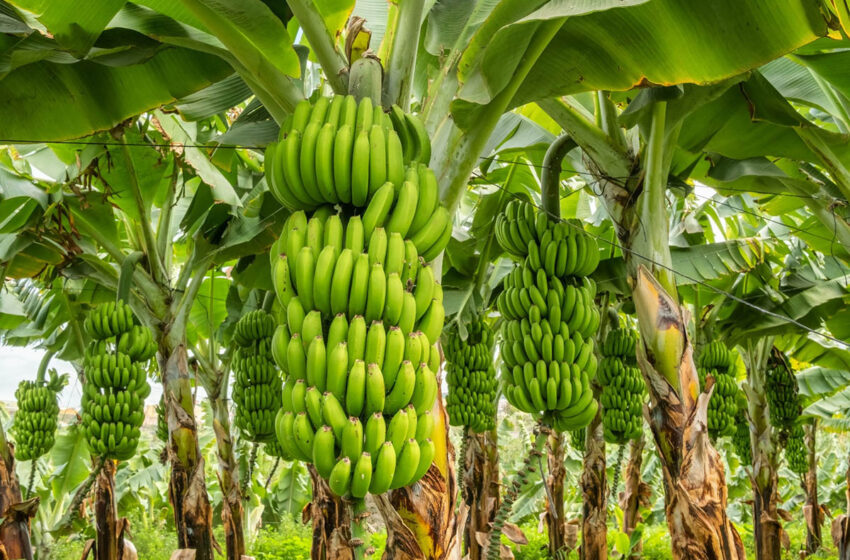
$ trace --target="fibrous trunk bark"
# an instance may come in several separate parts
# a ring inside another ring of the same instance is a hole
[[[94,551],[96,560],[118,560],[122,557],[123,547],[123,531],[120,530],[117,515],[114,488],[114,480],[115,466],[113,461],[105,461],[97,476],[95,494],[95,516],[96,534]]]
[[[661,462],[665,494],[665,508],[671,539],[673,557],[677,559],[713,559],[736,560],[745,558],[743,543],[726,514],[727,494],[724,466],[720,456],[709,440],[707,429],[707,410],[710,392],[699,393],[699,381],[693,357],[693,349],[686,330],[686,313],[645,267],[641,266],[632,282],[643,342],[638,348],[638,362],[647,384],[651,399],[647,414]],[[674,374],[673,383],[663,374],[664,370]]]
[[[779,560],[781,553],[781,526],[778,513],[778,450],[775,431],[771,425],[765,389],[767,357],[772,346],[772,340],[767,339],[750,347],[747,374],[748,380],[745,390],[747,395],[752,455],[753,520],[757,560]]]
[[[430,468],[421,480],[413,485],[389,492],[389,501],[394,512],[380,508],[387,528],[388,538],[384,556],[385,560],[440,560],[457,557],[460,546],[458,520],[455,514],[457,503],[457,489],[454,464],[454,450],[449,440],[447,416],[439,392],[433,413],[436,419],[431,438],[435,442],[436,451],[434,460]]]
[[[549,436],[547,443],[547,451],[548,475],[544,482],[547,486],[546,497],[546,507],[544,517],[544,521],[547,527],[549,555],[553,558],[558,558],[557,554],[566,547],[566,535],[567,531],[564,507],[564,488],[566,476],[566,469],[564,464],[566,446],[563,433],[554,433]]]
[[[823,514],[820,507],[818,493],[816,443],[817,419],[806,423],[804,427],[806,435],[805,439],[807,450],[808,469],[803,480],[806,501],[803,509],[807,532],[806,545],[806,554],[811,555],[818,551],[822,544],[822,532]]]
[[[630,442],[629,460],[626,467],[624,481],[624,491],[619,497],[619,503],[623,513],[623,526],[622,531],[631,536],[636,526],[641,521],[639,510],[643,492],[648,491],[648,486],[641,481],[642,457],[645,443],[643,433],[639,438]],[[642,549],[641,543],[639,541],[632,549],[632,558],[638,558]]]
[[[488,540],[490,528],[500,503],[500,481],[497,430],[495,429],[479,434],[468,431],[467,436],[468,440],[466,457],[460,457],[462,468],[458,476],[464,479],[462,499],[466,505],[468,512],[464,529],[464,541],[466,545],[465,557],[469,560],[481,560],[485,557],[483,544]]]
[[[234,453],[231,432],[230,416],[226,400],[219,395],[209,397],[213,415],[213,426],[216,438],[218,465],[218,474],[219,484],[222,491],[222,501],[221,516],[224,530],[227,560],[241,560],[245,552],[245,539],[244,541],[242,495],[239,482],[238,464]]]
[[[173,509],[179,549],[195,549],[197,560],[214,560],[214,539],[212,531],[212,511],[205,483],[204,472],[205,463],[198,444],[198,429],[194,415],[194,401],[193,384],[188,370],[186,346],[182,343],[171,349],[164,345],[159,349],[160,369],[163,375],[164,399],[169,429],[168,456],[172,467],[169,488],[169,496]]]
[[[35,497],[23,502],[19,483],[15,471],[14,447],[6,441],[5,434],[0,426],[0,512],[3,518],[0,528],[0,558],[4,556],[10,559],[22,559],[32,560],[33,554],[29,531],[29,518],[34,516],[39,503],[39,498]]]
[[[850,461],[848,461],[848,468],[846,472],[846,484],[845,495],[847,511],[834,520],[832,526],[832,534],[833,542],[838,550],[838,560],[850,560]]]
[[[582,560],[607,560],[607,494],[605,444],[603,437],[603,429],[600,409],[588,427],[587,431],[581,481],[582,497],[582,540],[580,556]]]
[[[709,439],[707,431],[707,410],[711,386],[701,393],[687,326],[691,318],[680,304],[670,249],[666,189],[672,154],[668,151],[677,138],[678,125],[668,129],[666,102],[655,102],[651,108],[649,133],[645,148],[626,182],[609,178],[623,175],[587,162],[599,182],[608,212],[616,226],[618,239],[623,252],[641,334],[637,357],[650,397],[647,417],[660,459],[665,492],[665,506],[673,557],[677,559],[708,559],[737,560],[745,557],[742,541],[726,514],[727,490],[723,461]],[[593,125],[572,123],[587,129]]]
[[[316,560],[353,560],[354,556],[353,549],[349,546],[350,534],[350,512],[343,501],[332,494],[326,481],[319,474],[311,463],[308,467],[312,483],[312,500],[310,504],[304,511],[304,522],[312,522],[313,536],[311,548],[311,559]]]

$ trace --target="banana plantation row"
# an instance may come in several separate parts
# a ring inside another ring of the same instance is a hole
[[[848,264],[850,260],[850,89],[845,74],[850,13],[838,3],[740,6],[730,0],[682,9],[661,0],[598,3],[472,2],[338,3],[187,0],[94,6],[77,23],[73,3],[13,0],[4,8],[10,68],[0,81],[9,116],[0,127],[0,265],[4,272],[0,342],[43,349],[43,363],[16,389],[17,410],[0,444],[0,550],[9,558],[44,558],[72,531],[91,533],[82,553],[100,560],[132,559],[137,555],[121,483],[152,473],[144,404],[161,386],[156,431],[162,442],[174,558],[249,558],[275,472],[292,492],[299,464],[309,472],[310,497],[301,517],[311,528],[310,558],[497,559],[521,554],[530,536],[514,523],[540,515],[547,558],[640,558],[649,521],[665,523],[672,558],[744,559],[750,546],[759,559],[779,560],[791,546],[784,524],[806,527],[799,553],[850,556],[850,516],[834,514],[831,547],[823,535],[829,508],[847,510],[840,489],[818,502],[822,441],[844,445],[850,376]],[[54,358],[70,362],[81,398],[67,433],[79,433],[79,446],[57,470],[60,395],[70,380],[49,367]],[[522,456],[499,457],[511,426]],[[799,483],[804,502],[783,510],[782,497]],[[39,460],[56,468],[37,493]],[[747,472],[748,491],[731,487],[732,472]],[[580,516],[568,512],[573,483],[580,493]],[[89,460],[68,476],[74,453]],[[381,553],[375,550],[374,532],[386,531]],[[651,511],[651,482],[661,511]]]

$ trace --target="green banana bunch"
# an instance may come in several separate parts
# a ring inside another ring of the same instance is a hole
[[[479,318],[469,325],[466,341],[462,339],[455,330],[444,336],[443,347],[446,359],[446,377],[449,389],[446,405],[451,424],[457,426],[466,426],[474,432],[480,433],[492,429],[495,425],[497,386],[494,365],[493,350],[495,338],[492,330],[484,320]]]
[[[413,243],[397,231],[388,232],[384,227],[376,227],[366,236],[363,221],[355,215],[344,225],[340,215],[314,216],[308,220],[303,212],[295,212],[287,221],[281,236],[272,249],[272,264],[273,282],[279,303],[288,311],[290,302],[296,298],[305,313],[316,309],[329,319],[342,312],[350,320],[357,315],[363,315],[368,322],[379,320],[399,325],[406,333],[422,329],[436,340],[444,317],[442,288],[435,280],[432,267],[426,265]]]
[[[586,428],[580,428],[582,429],[573,430],[569,431],[570,443],[572,448],[583,453],[585,451],[586,439]]]
[[[752,458],[751,441],[749,423],[744,419],[739,419],[736,425],[735,433],[732,436],[732,442],[742,464],[748,466],[752,464]]]
[[[15,397],[18,404],[18,409],[14,416],[11,430],[16,443],[16,457],[20,460],[35,460],[49,451],[53,446],[59,411],[58,402],[58,394],[67,382],[67,375],[57,376],[56,371],[50,371],[50,378],[47,382],[21,381],[15,393]]]
[[[157,422],[156,435],[159,440],[166,444],[169,440],[169,430],[167,420],[164,398],[163,396],[155,407],[157,415]]]
[[[793,372],[783,363],[776,361],[769,367],[766,377],[765,391],[768,404],[771,425],[784,435],[788,435],[802,413],[802,408],[799,401],[797,381]]]
[[[129,305],[123,302],[109,302],[92,308],[84,321],[84,328],[91,338],[98,340],[104,340],[119,336],[131,330],[135,324],[135,317]]]
[[[785,457],[789,468],[792,472],[799,474],[805,474],[808,470],[808,451],[805,442],[805,435],[803,427],[800,423],[795,423],[790,430],[784,450]]]
[[[388,182],[400,188],[405,179],[405,170],[418,162],[426,166],[430,163],[430,140],[420,119],[404,113],[395,105],[388,113],[365,98],[358,103],[353,96],[338,96],[320,98],[314,103],[302,101],[282,126],[279,141],[268,146],[265,154],[266,172],[271,192],[285,206],[292,210],[314,210],[323,204],[343,204],[362,208],[381,186]]]
[[[152,334],[139,326],[129,307],[122,302],[104,304],[93,308],[86,320],[86,329],[94,338],[85,351],[82,399],[82,424],[90,449],[93,453],[109,459],[128,460],[135,452],[140,435],[140,428],[144,418],[144,400],[151,392],[146,373],[147,363],[156,351]]]
[[[430,167],[430,143],[420,120],[394,107],[387,113],[367,99],[357,102],[349,95],[301,103],[284,124],[280,141],[270,146],[265,154],[269,188],[282,204],[293,210],[269,255],[281,322],[256,354],[267,351],[286,375],[274,424],[278,444],[285,456],[313,463],[336,495],[360,498],[369,492],[377,494],[418,481],[430,467],[435,450],[429,437],[436,422],[431,412],[439,390],[436,374],[441,360],[437,342],[444,324],[443,291],[428,263],[441,253],[451,237],[452,225],[448,210],[440,204],[437,181]],[[268,375],[253,357],[239,355],[240,363],[253,366],[256,375]],[[264,406],[263,397],[242,389],[239,396]]]
[[[272,338],[276,328],[275,322],[271,315],[262,310],[255,310],[244,315],[236,324],[233,340],[240,346],[234,351],[232,365],[235,376],[232,397],[236,407],[234,422],[246,435],[251,442],[269,442],[275,438],[274,420],[281,406],[281,379],[273,359]]]
[[[713,438],[735,435],[736,430],[738,407],[738,398],[739,390],[735,377],[734,363],[737,355],[731,351],[720,341],[712,341],[703,348],[699,361],[700,365],[697,369],[701,386],[705,386],[707,375],[714,376],[715,384],[708,408],[707,420],[709,433]]]
[[[597,378],[602,387],[600,399],[603,409],[603,424],[605,441],[609,443],[623,444],[632,439],[638,438],[642,431],[642,412],[646,391],[645,383],[637,366],[635,357],[636,337],[630,329],[617,328],[609,332],[601,349],[603,357],[597,372]]]
[[[499,310],[504,318],[502,329],[504,342],[502,346],[504,394],[510,403],[520,410],[539,416],[558,431],[571,431],[587,426],[599,408],[590,387],[590,381],[597,369],[593,337],[599,325],[600,315],[594,304],[596,285],[587,275],[596,268],[599,258],[598,248],[594,240],[567,223],[535,218],[532,206],[528,202],[514,201],[506,209],[505,214],[497,218],[497,237],[507,252],[522,259],[504,279],[502,292],[497,300]],[[518,238],[513,238],[513,230],[521,231]],[[529,231],[533,219],[534,234]]]
[[[277,441],[276,438],[272,438],[272,439],[264,443],[264,449],[267,454],[272,457],[281,458],[289,460],[290,458],[284,450]]]

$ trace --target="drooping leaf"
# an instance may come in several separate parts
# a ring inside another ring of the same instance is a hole
[[[215,56],[180,48],[162,49],[145,62],[128,66],[110,67],[83,60],[74,64],[58,64],[44,61],[20,67],[0,81],[0,102],[4,108],[4,117],[0,123],[0,139],[8,143],[12,140],[53,140],[75,138],[111,128],[129,117],[178,99],[221,80],[232,72],[232,68]]]

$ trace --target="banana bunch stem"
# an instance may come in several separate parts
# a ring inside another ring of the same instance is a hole
[[[615,464],[612,482],[611,495],[610,495],[615,505],[617,504],[618,488],[620,480],[622,468],[622,463],[624,459],[626,444],[621,444],[618,451]]]
[[[458,493],[461,501],[465,501],[464,492],[466,465],[466,456],[468,452],[469,441],[470,437],[468,432],[468,428],[464,427],[461,440],[461,444],[457,461],[458,461]]]
[[[33,492],[35,481],[35,475],[36,477],[38,458],[33,458],[31,466],[30,474],[28,483],[26,491],[26,496],[27,498],[31,497]]]
[[[501,502],[492,524],[487,552],[487,560],[500,560],[501,535],[504,525],[507,521],[513,506],[521,491],[530,481],[532,476],[538,469],[533,465],[538,457],[542,456],[542,451],[550,432],[548,428],[539,424],[535,428],[535,439],[522,464],[515,474]]]
[[[353,560],[361,560],[372,555],[372,551],[366,545],[367,530],[366,521],[369,515],[367,509],[365,499],[353,499],[349,501],[350,513],[350,525],[351,539],[349,542],[353,555]]]

